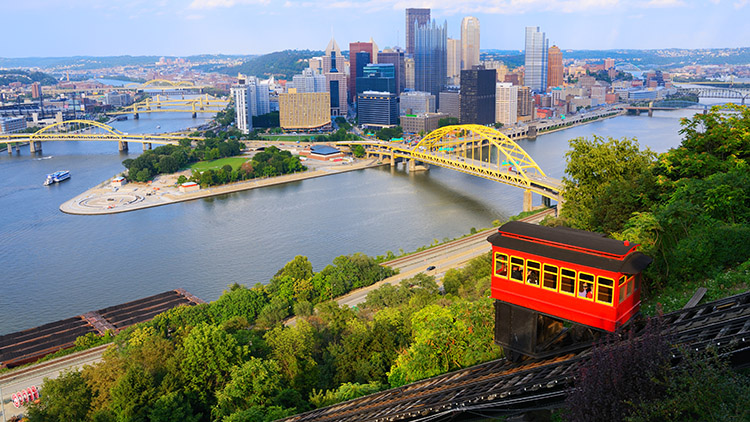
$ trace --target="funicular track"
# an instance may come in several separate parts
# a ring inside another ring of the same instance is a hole
[[[288,422],[325,421],[435,421],[512,413],[552,406],[563,401],[579,368],[588,358],[590,350],[583,351],[546,359],[528,360],[518,364],[500,359],[425,380],[283,419]],[[735,367],[750,366],[750,292],[662,315],[663,334],[668,336],[672,344],[699,350],[715,346],[719,353],[729,358]]]

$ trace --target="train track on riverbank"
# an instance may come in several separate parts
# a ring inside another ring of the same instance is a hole
[[[283,419],[284,422],[331,421],[433,421],[453,419],[458,416],[487,417],[521,412],[539,408],[559,406],[566,396],[580,368],[590,356],[591,349],[547,359],[528,360],[519,364],[500,359],[425,380]],[[669,337],[671,343],[699,351],[713,346],[722,355],[730,359],[735,367],[750,366],[750,292],[691,308],[677,311],[662,316],[662,334]]]

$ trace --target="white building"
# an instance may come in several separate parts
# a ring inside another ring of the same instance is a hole
[[[129,106],[132,102],[131,96],[127,93],[109,92],[105,94],[103,102],[106,105],[117,107]]]
[[[295,88],[297,93],[303,93],[326,92],[326,78],[324,75],[315,73],[312,69],[308,68],[303,70],[302,75],[293,75],[293,84],[287,84],[287,88]]]
[[[400,96],[400,115],[404,115],[408,114],[415,115],[419,115],[427,113],[434,113],[436,108],[436,102],[435,95],[430,94],[429,92],[413,91],[405,91]]]
[[[496,83],[496,97],[495,118],[496,122],[506,125],[511,125],[517,122],[518,87],[510,83]]]
[[[461,61],[461,40],[447,38],[447,69],[448,85],[460,85]]]
[[[480,25],[479,21],[476,17],[468,16],[463,18],[461,25],[461,54],[462,60],[461,69],[472,69],[472,67],[480,64]]]
[[[239,75],[237,84],[231,87],[231,93],[235,101],[236,121],[237,128],[243,133],[248,134],[252,129],[252,116],[256,116],[266,114],[271,112],[270,97],[270,85],[269,81],[260,81],[254,77],[247,77]]]

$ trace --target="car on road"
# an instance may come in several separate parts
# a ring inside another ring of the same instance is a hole
[[[436,269],[436,266],[432,265],[430,266],[428,266],[426,270],[427,271],[431,271]]]

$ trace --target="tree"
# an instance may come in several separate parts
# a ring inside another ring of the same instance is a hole
[[[164,155],[160,157],[158,168],[160,173],[173,173],[179,170],[179,165],[177,161],[174,156],[168,155]]]
[[[29,420],[33,422],[40,421],[64,422],[69,421],[84,421],[92,400],[92,392],[79,371],[69,371],[63,373],[56,379],[45,378],[43,386],[43,394],[41,394],[39,403],[31,403],[28,407]]]
[[[211,396],[218,386],[225,384],[233,368],[241,362],[244,351],[237,343],[235,339],[217,326],[203,323],[192,329],[183,342],[182,357],[180,364],[182,375],[186,382],[188,388],[196,392],[204,399]]]
[[[440,118],[438,122],[440,128],[441,127],[453,125],[458,125],[459,123],[459,119],[454,117],[446,117],[444,118]]]
[[[620,230],[632,213],[645,210],[651,205],[656,195],[655,178],[652,171],[655,154],[649,149],[641,151],[636,140],[627,138],[617,139],[594,136],[593,139],[577,138],[570,141],[571,148],[566,154],[566,175],[563,179],[565,203],[562,210],[562,216],[571,225],[576,228],[607,233]]]
[[[282,377],[278,363],[273,360],[264,360],[253,357],[242,365],[234,369],[230,376],[230,380],[217,394],[218,402],[212,413],[216,418],[230,415],[235,412],[257,406],[264,407],[273,405],[273,398],[282,390]]]
[[[361,145],[354,145],[351,150],[353,155],[358,158],[361,158],[365,156],[365,148]]]
[[[317,376],[317,364],[313,357],[313,352],[318,349],[318,343],[315,338],[315,330],[313,326],[302,318],[294,327],[276,327],[267,332],[265,339],[272,350],[271,354],[279,366],[281,373],[286,381],[294,388],[300,391],[309,391],[315,383]]]

